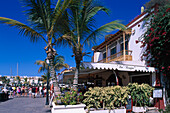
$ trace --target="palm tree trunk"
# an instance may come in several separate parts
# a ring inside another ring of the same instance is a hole
[[[54,57],[47,57],[49,58],[50,68],[50,73],[51,75],[54,88],[54,91],[55,95],[61,94],[58,82],[57,81],[56,73],[54,67]]]
[[[80,63],[76,63],[76,67],[74,79],[73,84],[73,86],[76,90],[78,86],[78,77],[79,73]]]

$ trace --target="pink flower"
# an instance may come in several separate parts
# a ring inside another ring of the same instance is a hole
[[[152,42],[156,39],[152,38],[154,39],[151,39],[151,43]]]
[[[150,47],[154,45],[152,44],[150,44]]]
[[[163,32],[162,35],[166,35],[166,32]]]
[[[165,67],[162,67],[162,69],[165,69]]]
[[[152,34],[151,32],[149,35],[149,38]]]
[[[159,37],[154,37],[155,39],[159,39]]]
[[[167,13],[170,9],[170,8],[169,7],[166,11]]]

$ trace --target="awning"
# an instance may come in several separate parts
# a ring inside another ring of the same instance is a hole
[[[120,64],[116,63],[95,63],[87,62],[83,62],[82,65],[85,69],[100,69],[104,70],[102,69],[108,70],[112,70],[127,71],[133,71],[148,72],[155,72],[155,68],[153,67],[149,67],[137,65]]]

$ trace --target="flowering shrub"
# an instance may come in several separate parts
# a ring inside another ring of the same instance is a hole
[[[82,93],[78,93],[77,90],[71,89],[69,89],[71,90],[64,93],[65,94],[59,95],[57,96],[54,101],[56,105],[60,104],[61,105],[75,105],[81,102],[83,98],[83,97]]]
[[[142,44],[141,48],[142,47],[146,47],[146,51],[143,54],[142,58],[146,58],[149,67],[150,66],[155,67],[165,75],[170,75],[170,59],[169,61],[170,55],[170,22],[169,24],[170,16],[170,10],[169,6],[163,6],[165,7],[161,7],[153,13],[152,12],[151,17],[148,17],[151,19],[149,25],[146,26],[148,27],[146,33],[137,41],[135,42],[137,43],[141,42]]]

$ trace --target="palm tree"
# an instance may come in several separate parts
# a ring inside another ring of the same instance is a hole
[[[65,60],[63,56],[57,56],[59,55],[55,56],[55,57],[53,61],[54,65],[53,63],[55,71],[59,71],[63,68],[69,68],[69,65],[66,63],[64,63]],[[35,64],[40,65],[41,65],[41,66],[38,71],[39,72],[40,72],[44,71],[48,69],[48,66],[50,68],[48,64],[47,65],[46,61],[37,60],[35,63]]]
[[[3,83],[3,84],[7,84],[7,77],[6,76],[2,76],[1,78],[0,76],[0,81],[4,82]]]
[[[50,72],[53,79],[55,89],[53,90],[56,92],[60,92],[59,89],[58,85],[55,78],[56,78],[56,75],[53,60],[56,54],[56,52],[54,48],[53,48],[55,44],[54,45],[54,40],[59,36],[65,33],[63,28],[65,28],[65,26],[67,19],[63,19],[65,18],[66,10],[71,2],[73,0],[58,0],[56,4],[55,4],[53,0],[27,0],[23,1],[25,7],[27,7],[27,9],[25,12],[28,17],[28,20],[30,24],[29,26],[16,20],[4,17],[0,17],[0,23],[4,23],[10,26],[11,27],[16,27],[19,31],[19,33],[30,38],[30,41],[35,42],[36,42],[40,39],[44,41],[45,42],[47,46],[44,48],[46,52],[47,56],[47,59],[49,59],[50,65]]]
[[[68,12],[69,16],[69,20],[70,26],[67,27],[67,33],[62,36],[56,40],[56,43],[59,45],[67,45],[71,47],[73,52],[73,56],[75,57],[76,65],[76,69],[73,84],[76,88],[78,84],[78,79],[80,64],[83,59],[83,57],[89,54],[89,52],[84,51],[84,47],[88,45],[89,46],[96,43],[96,39],[99,38],[103,37],[105,34],[117,29],[124,29],[125,26],[118,21],[113,21],[104,25],[97,29],[95,23],[95,15],[100,11],[104,11],[102,12],[108,13],[108,9],[101,5],[96,3],[95,0],[79,0],[81,1],[73,2],[73,3],[77,5],[70,5],[70,9]],[[77,0],[73,0],[75,1]]]
[[[44,75],[41,75],[41,79],[42,83],[47,83],[47,76],[45,72]],[[49,80],[50,82],[50,79]]]
[[[20,76],[16,76],[17,84],[20,84],[21,78],[20,80]]]
[[[28,84],[28,78],[26,78],[28,77],[24,78],[24,84]]]
[[[59,71],[63,68],[69,68],[69,65],[66,63],[63,62],[65,61],[63,56],[55,56],[53,63],[54,61],[54,67],[55,71]],[[46,61],[43,61],[39,60],[35,62],[35,64],[40,65],[41,65],[41,66],[38,71],[38,72],[42,72],[48,70],[50,68],[48,64],[47,65]],[[45,75],[42,75],[43,79],[45,80],[46,79],[47,81],[47,74],[43,74]]]

